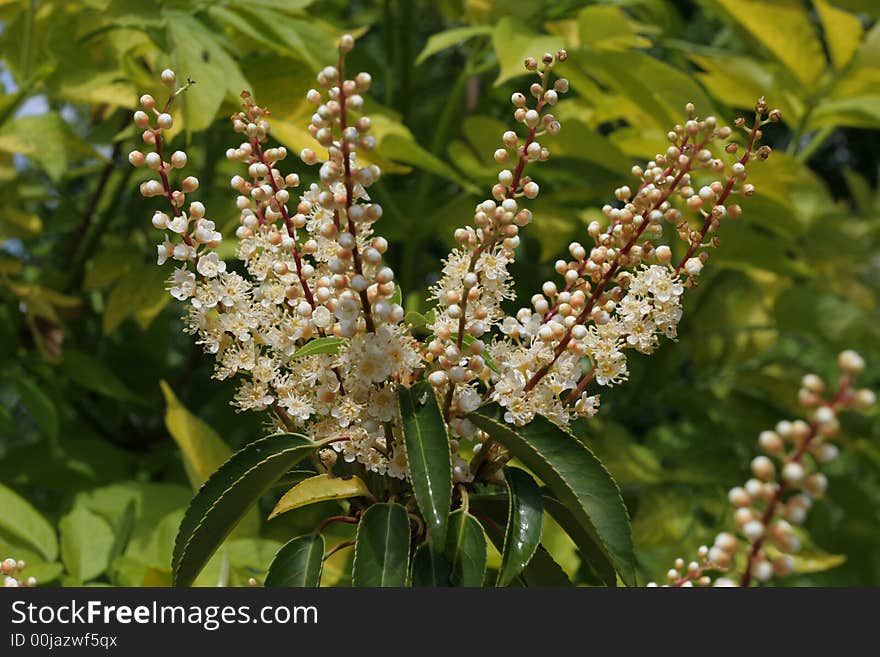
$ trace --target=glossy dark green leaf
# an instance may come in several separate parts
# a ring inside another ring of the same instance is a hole
[[[295,464],[319,448],[318,444],[299,434],[277,434],[254,442],[233,455],[201,487],[190,504],[181,523],[174,547],[172,562],[173,581],[176,586],[190,585],[211,556],[259,497]]]
[[[435,546],[443,546],[445,542],[452,487],[451,454],[444,421],[433,388],[426,382],[421,382],[410,388],[401,387],[398,393],[405,445],[415,497],[426,523],[431,540]]]
[[[451,571],[450,565],[442,553],[438,553],[429,543],[424,543],[417,549],[413,558],[411,583],[413,587],[448,587]]]
[[[513,580],[512,584],[519,584],[531,587],[571,587],[572,583],[565,572],[543,545],[538,545],[531,559],[522,572]],[[503,550],[505,535],[505,516],[509,506],[506,494],[491,494],[487,495],[472,495],[470,499],[471,506],[480,516],[486,534],[499,551]]]
[[[544,495],[543,502],[546,510],[550,515],[574,542],[581,553],[582,558],[588,562],[595,570],[601,580],[608,586],[616,586],[617,578],[613,561],[604,549],[600,540],[591,527],[583,525],[569,509],[557,499],[549,495]]]
[[[265,587],[319,587],[322,570],[325,544],[322,535],[309,534],[294,538],[283,546],[275,556],[269,568],[264,583]]]
[[[353,585],[357,587],[401,587],[406,585],[409,563],[410,531],[409,520],[405,507],[390,502],[371,505],[361,518],[357,532],[352,577]]]
[[[449,515],[449,527],[444,555],[450,566],[450,581],[453,586],[478,587],[482,585],[485,574],[487,561],[487,549],[485,536],[482,526],[474,517],[467,513],[462,508]]]
[[[526,426],[514,427],[503,422],[500,407],[493,404],[469,415],[470,420],[504,446],[543,481],[552,493],[574,516],[580,526],[597,538],[602,549],[614,564],[616,571],[627,585],[635,585],[635,562],[629,518],[617,484],[602,464],[584,444],[545,418],[538,416]]]
[[[508,489],[508,497],[509,503],[506,528],[502,554],[502,561],[497,580],[497,586],[507,586],[528,564],[540,543],[543,523],[543,505],[540,489],[532,477],[526,472],[518,468],[509,467],[504,470]]]

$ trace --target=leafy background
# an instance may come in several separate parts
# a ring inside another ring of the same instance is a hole
[[[600,418],[578,429],[620,482],[632,517],[641,581],[660,576],[676,556],[687,557],[730,521],[724,491],[746,478],[758,431],[796,413],[797,380],[807,370],[832,375],[834,356],[844,346],[859,349],[868,360],[867,384],[880,385],[880,200],[876,155],[880,150],[880,12],[872,0],[522,1],[479,0],[289,1],[0,0],[3,95],[0,110],[0,554],[27,560],[29,574],[48,584],[166,585],[174,536],[193,489],[234,450],[263,434],[259,416],[232,412],[230,384],[210,380],[211,366],[185,334],[155,265],[150,203],[136,195],[138,175],[125,161],[137,138],[128,121],[140,90],[158,90],[155,73],[168,65],[198,81],[179,104],[174,147],[186,147],[211,217],[229,230],[237,221],[224,150],[235,142],[225,120],[245,87],[273,111],[274,136],[295,151],[307,144],[305,94],[317,70],[333,59],[334,40],[344,28],[363,34],[351,65],[374,75],[374,93],[367,103],[380,142],[376,158],[388,175],[373,190],[386,210],[380,229],[389,239],[407,310],[425,310],[424,289],[437,277],[439,259],[493,178],[492,152],[509,118],[509,93],[523,85],[521,58],[566,46],[573,94],[558,106],[564,130],[550,146],[556,156],[536,174],[543,191],[534,226],[526,231],[516,271],[521,296],[527,297],[552,271],[552,263],[629,177],[631,164],[654,156],[687,101],[730,122],[763,95],[784,112],[785,122],[766,131],[775,154],[750,174],[758,193],[745,203],[745,218],[728,224],[699,288],[687,296],[680,341],[632,363],[631,381],[604,394]],[[810,536],[791,585],[875,585],[880,583],[880,425],[875,415],[844,418],[843,457],[829,469],[830,491],[805,524]],[[313,528],[323,511],[318,504],[266,523],[257,512],[247,516],[197,582],[239,584],[262,574],[283,540]],[[545,544],[578,584],[596,583],[568,540],[548,522]],[[341,550],[325,564],[324,583],[346,584],[352,550]],[[327,530],[331,545],[351,537],[350,528]]]

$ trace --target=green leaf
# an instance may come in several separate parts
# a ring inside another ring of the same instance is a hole
[[[570,587],[572,584],[567,574],[543,545],[538,545],[537,549],[529,562],[516,579],[526,586],[533,587]],[[472,508],[479,511],[484,520],[483,525],[486,534],[499,551],[503,550],[505,539],[504,524],[509,505],[506,494],[482,494],[470,496],[470,503]],[[612,569],[612,582],[615,575]]]
[[[403,302],[403,294],[400,285],[395,284],[394,288],[394,292],[392,296],[388,300],[390,304],[397,304],[402,306]]]
[[[45,557],[46,561],[54,561],[58,555],[58,544],[53,527],[29,502],[10,489],[0,483],[0,528],[5,533],[20,540],[36,549]]]
[[[413,587],[449,587],[449,580],[452,569],[442,553],[437,552],[429,543],[424,543],[416,550],[413,560],[411,581]]]
[[[198,491],[186,511],[176,538],[172,560],[173,580],[176,586],[190,585],[211,556],[248,510],[287,470],[321,446],[299,434],[278,434],[255,441],[236,453],[213,474]]]
[[[443,161],[421,146],[412,133],[404,124],[387,115],[381,114],[373,114],[371,130],[377,141],[376,153],[383,158],[399,163],[415,166],[445,178],[458,184],[467,187],[467,183],[462,181],[460,175]]]
[[[880,125],[880,94],[870,96],[856,96],[845,98],[833,98],[821,100],[810,115],[809,126],[815,128],[843,126],[860,127],[871,129],[877,129]]]
[[[807,89],[816,89],[820,78],[826,67],[826,59],[818,36],[807,8],[801,0],[780,0],[770,3],[759,0],[713,0],[712,4],[722,8],[730,21],[740,24],[754,39],[771,53],[792,72]]]
[[[320,474],[309,478],[297,484],[284,494],[274,508],[269,516],[270,520],[283,513],[307,505],[329,500],[356,497],[372,497],[371,492],[363,480],[356,476],[344,477],[335,477],[329,474]]]
[[[608,586],[616,586],[617,578],[614,564],[596,533],[591,527],[583,525],[574,514],[560,501],[549,495],[544,495],[543,502],[548,513],[551,517],[574,542],[581,554],[582,558],[590,563],[596,571],[602,581]]]
[[[800,83],[781,66],[760,61],[756,58],[722,51],[707,53],[693,51],[689,44],[683,43],[682,52],[702,70],[695,76],[715,99],[731,107],[751,108],[760,96],[765,95],[771,88],[773,106],[780,109],[788,122],[795,123],[800,119],[805,109],[802,98],[804,90]]]
[[[342,345],[348,341],[344,338],[334,337],[322,337],[311,340],[289,357],[293,359],[322,354],[337,354]]]
[[[137,516],[137,509],[134,499],[129,499],[113,530],[114,532],[114,540],[108,558],[108,563],[111,567],[115,560],[123,554],[135,527]]]
[[[410,388],[400,386],[398,393],[405,448],[415,497],[427,525],[431,541],[436,548],[445,544],[448,518],[452,495],[452,475],[450,447],[445,424],[433,388],[426,382],[420,382]]]
[[[578,66],[591,77],[608,89],[611,94],[621,96],[626,102],[617,102],[622,111],[629,107],[650,108],[650,112],[641,111],[637,115],[639,126],[638,141],[646,149],[644,136],[650,133],[651,128],[665,132],[668,126],[681,121],[682,109],[687,102],[693,102],[703,116],[714,112],[713,104],[693,76],[642,51],[634,50],[619,52],[593,50],[570,53],[567,66]],[[620,135],[627,135],[626,130],[611,135],[620,146]],[[567,139],[564,125],[559,141]]]
[[[165,289],[167,274],[165,270],[152,264],[140,265],[123,271],[116,284],[106,297],[106,305],[102,318],[102,330],[105,335],[112,333],[129,317],[135,319],[142,330],[146,330],[156,316],[172,299]]]
[[[52,440],[57,440],[59,432],[59,420],[56,406],[52,399],[44,393],[38,385],[31,379],[25,376],[16,377],[15,383],[16,389],[22,401],[39,428]]]
[[[25,238],[30,238],[39,235],[44,229],[42,218],[37,214],[24,211],[15,207],[5,206],[3,210],[1,218],[3,229],[0,235],[4,239],[12,237]]]
[[[813,4],[821,20],[823,26],[825,38],[833,65],[837,69],[843,69],[850,61],[861,43],[863,32],[862,22],[856,15],[833,6],[828,0],[813,0]]]
[[[297,537],[288,542],[278,551],[269,568],[264,583],[265,587],[316,587],[320,585],[324,551],[324,538],[320,535],[309,534]]]
[[[487,561],[487,548],[485,535],[481,524],[462,508],[449,515],[449,527],[444,555],[450,566],[451,571],[450,581],[453,586],[470,587],[478,587],[482,585],[485,574]]]
[[[168,39],[174,46],[177,72],[182,82],[190,77],[197,83],[178,98],[183,107],[184,127],[189,131],[203,130],[211,125],[225,97],[237,98],[239,93],[250,88],[237,63],[224,49],[223,40],[192,15],[178,11],[167,11]]]
[[[337,54],[335,39],[323,26],[312,17],[306,16],[290,16],[266,6],[260,7],[242,3],[240,8],[257,28],[267,32],[269,37],[276,41],[276,47],[280,47],[305,62],[312,71],[317,72],[330,61],[334,61]]]
[[[529,73],[523,66],[523,61],[528,57],[540,58],[545,52],[555,53],[566,45],[563,37],[535,33],[524,23],[510,16],[506,16],[497,23],[492,34],[492,42],[500,67],[499,73],[494,83],[497,86],[508,80]]]
[[[504,446],[542,480],[554,494],[576,518],[580,526],[597,537],[603,550],[613,562],[622,580],[629,585],[635,585],[635,562],[629,518],[616,483],[602,464],[584,444],[545,418],[538,416],[525,427],[513,427],[500,420],[502,409],[493,404],[469,415],[470,420]]]
[[[59,526],[61,537],[61,557],[67,571],[77,583],[84,583],[96,578],[106,571],[114,545],[114,533],[108,522],[83,506],[77,504],[70,513],[61,519]]]
[[[868,97],[875,97],[880,83],[880,37],[880,22],[877,22],[867,33],[847,67],[834,81],[829,97],[838,100],[845,100],[849,98]]]
[[[72,127],[56,111],[43,114],[16,117],[6,122],[0,132],[0,151],[27,156],[39,167],[43,169],[53,182],[59,182],[74,162],[89,158],[94,158],[97,154],[89,144],[76,134]]]
[[[118,378],[116,374],[95,358],[83,352],[72,349],[65,348],[63,352],[62,368],[70,376],[71,380],[84,388],[113,399],[126,402],[143,403],[142,399],[136,395]]]
[[[28,577],[33,576],[37,581],[37,585],[45,585],[55,580],[64,573],[64,567],[61,563],[55,562],[41,562],[35,563],[28,561],[24,575]]]
[[[541,541],[543,518],[543,504],[539,487],[528,473],[518,468],[509,467],[504,470],[509,493],[509,505],[502,557],[502,563],[498,573],[497,586],[506,586],[521,573],[530,561]]]
[[[437,33],[430,36],[425,46],[415,61],[415,65],[417,66],[433,55],[449,48],[460,44],[474,37],[484,35],[488,35],[492,33],[492,27],[488,25],[476,25],[466,27],[456,28]]]
[[[232,455],[232,451],[215,430],[189,411],[178,399],[169,385],[164,381],[159,382],[166,403],[165,422],[166,427],[182,452],[187,472],[192,486],[196,490]]]
[[[357,531],[352,577],[353,585],[357,587],[405,587],[409,566],[410,526],[406,510],[402,505],[391,503],[381,503],[370,506],[361,518]]]
[[[410,311],[405,314],[404,323],[411,325],[413,331],[417,331],[425,329],[428,324],[432,324],[434,321],[434,314],[431,310],[427,315],[414,311]]]
[[[647,38],[640,36],[639,32],[656,31],[656,29],[632,21],[626,13],[619,7],[604,5],[591,5],[583,9],[578,16],[578,25],[581,42],[584,47],[614,51],[650,47],[651,43]]]

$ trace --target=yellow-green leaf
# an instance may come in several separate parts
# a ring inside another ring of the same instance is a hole
[[[269,520],[288,511],[311,504],[334,499],[345,499],[353,497],[373,497],[364,481],[357,476],[345,477],[334,477],[328,474],[320,474],[298,483],[282,496],[270,514]]]
[[[557,36],[553,36],[535,33],[528,26],[514,18],[509,16],[501,19],[496,25],[492,35],[493,47],[496,53],[500,68],[499,73],[495,81],[496,86],[508,80],[529,73],[523,66],[523,61],[528,57],[540,58],[545,52],[555,53],[565,45],[564,38]]]
[[[476,36],[491,34],[492,30],[491,26],[485,25],[476,25],[447,30],[430,36],[425,46],[414,63],[418,65],[433,55],[444,50],[462,43]]]
[[[170,40],[174,45],[177,71],[182,81],[189,77],[197,83],[185,92],[180,100],[183,108],[184,127],[191,132],[207,128],[213,121],[224,99],[228,96],[234,98],[249,86],[237,63],[225,50],[222,40],[195,17],[186,12],[166,12]]]
[[[591,5],[583,9],[578,16],[579,38],[583,46],[604,50],[625,50],[631,48],[645,48],[650,46],[652,42],[640,34],[653,29],[648,26],[642,25],[630,19],[628,15],[619,7],[607,5]]]
[[[311,340],[293,354],[290,358],[295,359],[313,355],[326,354],[337,354],[341,346],[346,343],[346,339],[337,337],[328,336]]]
[[[861,20],[853,14],[835,7],[826,0],[814,0],[814,5],[821,20],[824,30],[825,38],[833,65],[837,69],[841,69],[847,65],[857,50],[862,38],[863,29]]]
[[[107,569],[114,542],[114,535],[109,523],[83,506],[75,506],[73,510],[59,522],[61,537],[61,556],[68,573],[80,584],[96,578]]]
[[[831,98],[844,100],[854,97],[861,96],[866,97],[878,95],[880,87],[880,21],[868,31],[844,74],[835,81],[834,86],[829,95]]]
[[[53,527],[49,523],[29,502],[10,489],[0,484],[0,527],[6,535],[20,540],[39,551],[49,561],[54,561],[58,554],[58,544]]]
[[[806,531],[798,527],[795,531],[795,535],[801,542],[800,549],[795,553],[790,555],[793,561],[795,574],[803,574],[821,573],[841,565],[847,561],[846,555],[829,553],[816,545]],[[769,543],[764,548],[771,559],[782,554],[773,544]]]
[[[232,451],[210,426],[192,413],[180,402],[169,385],[164,381],[159,381],[166,404],[165,424],[169,432],[181,450],[191,484],[195,490],[231,456]]]
[[[718,100],[728,106],[738,108],[752,108],[759,97],[765,96],[772,102],[774,107],[781,110],[786,121],[795,125],[804,113],[804,89],[788,71],[777,64],[762,62],[752,57],[721,52],[709,54],[687,52],[688,58],[703,70],[696,75],[704,87]]]
[[[817,88],[820,78],[826,67],[826,60],[820,40],[805,4],[799,0],[777,0],[770,2],[759,0],[714,0],[714,4],[722,8],[730,19],[737,23],[779,61],[785,65],[807,89],[813,90]]]

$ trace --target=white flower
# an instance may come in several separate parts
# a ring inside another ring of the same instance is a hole
[[[509,259],[504,256],[500,249],[493,249],[492,251],[488,251],[481,254],[475,267],[475,271],[480,273],[487,279],[494,281],[508,276],[507,266]]]
[[[469,413],[475,411],[481,405],[482,401],[480,395],[476,389],[470,386],[462,386],[458,388],[458,407],[465,413]]]
[[[173,297],[181,301],[188,299],[195,291],[195,274],[182,266],[176,268],[172,276],[169,280],[170,287],[167,288]]]
[[[215,251],[199,258],[197,265],[197,269],[198,273],[207,278],[212,278],[226,271],[226,263],[220,260],[218,255]]]
[[[318,328],[325,329],[331,325],[333,321],[332,313],[324,306],[320,306],[315,308],[311,316],[312,321]]]
[[[308,400],[289,391],[287,394],[279,399],[278,403],[288,414],[293,419],[299,423],[303,423],[307,421],[315,411],[315,410]]]
[[[596,371],[595,380],[600,385],[609,386],[627,379],[628,375],[626,361],[626,357],[620,351],[615,353],[598,357],[595,365]]]
[[[268,388],[264,385],[246,381],[241,384],[235,396],[235,402],[240,410],[263,410],[273,403],[274,399],[268,392]]]
[[[163,243],[157,245],[157,265],[161,266],[166,262],[168,258],[172,256],[174,250],[174,246],[168,239],[167,234],[163,242]]]
[[[184,214],[176,216],[168,223],[168,229],[178,234],[182,234],[186,232],[188,227],[188,217]]]
[[[405,450],[400,446],[395,446],[392,458],[388,461],[386,473],[388,476],[403,479],[407,477],[409,472],[408,464],[406,458]]]
[[[701,271],[703,267],[702,261],[698,258],[691,258],[686,261],[684,269],[689,275],[693,276],[697,276]]]
[[[250,290],[250,284],[238,274],[234,272],[227,272],[220,275],[220,280],[222,287],[220,298],[220,303],[226,307],[231,307],[244,304],[246,302],[248,293]]]
[[[579,415],[585,417],[594,417],[598,411],[600,400],[599,396],[595,395],[591,396],[584,392],[574,405],[575,412]]]
[[[665,303],[674,297],[680,297],[685,288],[679,283],[677,276],[673,276],[667,268],[657,265],[653,265],[639,271],[636,278],[640,278],[644,281],[648,291],[652,294],[655,299]]]

